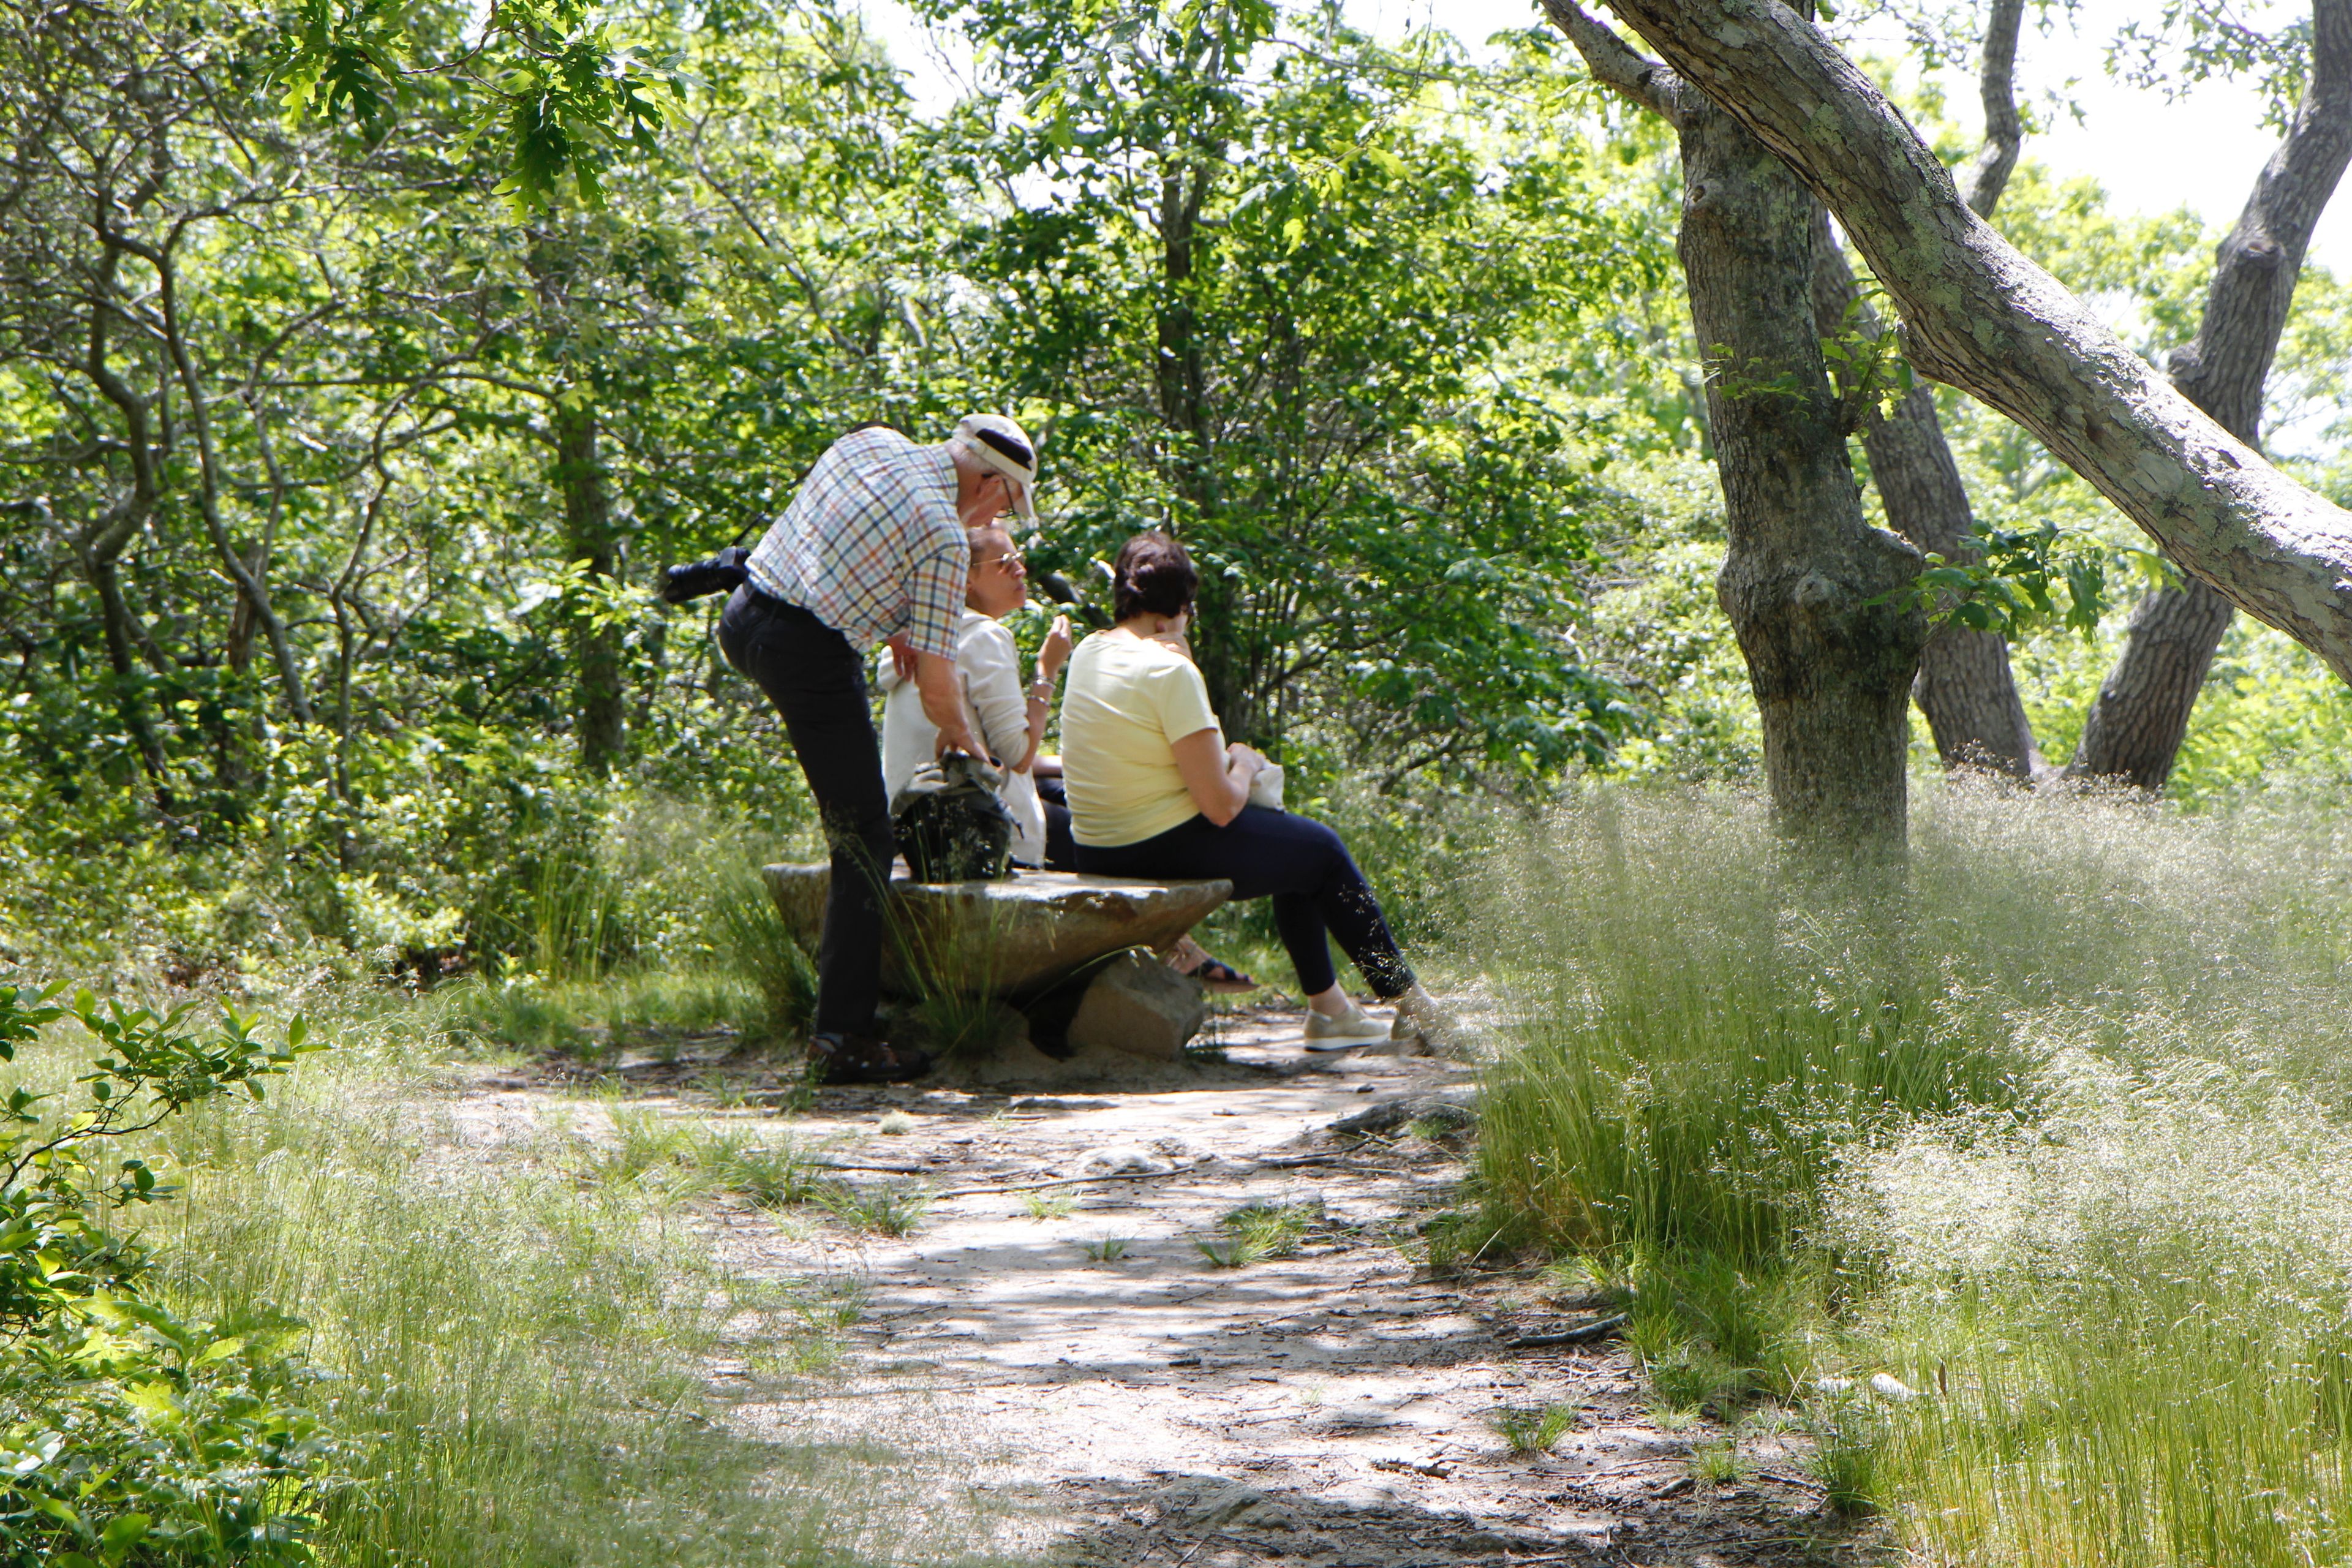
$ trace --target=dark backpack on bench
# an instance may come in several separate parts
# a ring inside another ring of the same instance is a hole
[[[986,763],[960,752],[950,752],[919,770],[891,801],[892,826],[913,879],[923,883],[1005,879],[1015,824],[996,792],[1002,776]]]

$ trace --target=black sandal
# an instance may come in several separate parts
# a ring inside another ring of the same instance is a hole
[[[1221,960],[1209,956],[1188,973],[1213,991],[1227,992],[1240,992],[1256,989],[1258,984]]]
[[[928,1073],[933,1065],[929,1054],[917,1047],[898,1046],[867,1035],[812,1035],[809,1050],[810,1074],[814,1082],[830,1085],[885,1083],[917,1079]]]

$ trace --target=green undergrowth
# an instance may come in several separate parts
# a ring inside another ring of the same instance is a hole
[[[1808,1430],[1826,1500],[1846,1512],[1877,1511],[1919,1562],[2243,1566],[2352,1561],[2352,1215],[2337,1194],[2352,1189],[2352,1046],[2341,1001],[2352,835],[2324,803],[2258,803],[2194,817],[2119,799],[2028,797],[1952,785],[1916,802],[1908,866],[1857,877],[1790,857],[1748,798],[1597,791],[1524,830],[1485,879],[1494,897],[1468,928],[1505,1002],[1510,1044],[1486,1080],[1470,1205],[1432,1229],[1434,1264],[1549,1252],[1590,1307],[1620,1311],[1662,1421],[1741,1421],[1765,1403]]]
[[[789,1141],[692,1129],[685,1161],[667,1131],[622,1112],[620,1135],[584,1168],[566,1132],[478,1121],[446,1096],[433,1061],[446,1037],[434,1007],[362,997],[318,1031],[338,1047],[290,1075],[260,1104],[202,1103],[153,1134],[145,1154],[181,1191],[146,1218],[159,1300],[194,1321],[299,1323],[295,1347],[317,1375],[289,1394],[336,1447],[341,1484],[322,1493],[313,1539],[319,1562],[376,1568],[834,1563],[958,1552],[961,1519],[914,1510],[900,1483],[921,1460],[868,1440],[805,1440],[790,1419],[742,1427],[709,1390],[706,1364],[719,1352],[745,1355],[758,1376],[792,1377],[825,1365],[856,1298],[824,1282],[742,1278],[714,1256],[690,1204],[719,1190],[771,1205],[818,1201],[834,1192]],[[36,1088],[60,1082],[72,1058],[46,1042],[26,1054]]]
[[[677,954],[634,958],[611,966],[519,968],[496,978],[470,973],[439,984],[424,1001],[423,1013],[438,1022],[452,1044],[571,1057],[593,1065],[624,1048],[674,1047],[688,1037],[731,1033],[742,1044],[798,1047],[814,1009],[815,980],[813,962],[792,938],[766,889],[751,868],[728,865],[719,868],[696,912],[698,938]]]

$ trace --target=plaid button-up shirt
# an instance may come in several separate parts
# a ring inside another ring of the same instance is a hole
[[[896,430],[877,426],[841,437],[818,459],[783,514],[770,527],[746,562],[750,581],[760,592],[807,610],[858,645],[904,632],[913,648],[953,661],[966,589],[971,548],[957,512],[958,478],[944,446],[919,446]]]

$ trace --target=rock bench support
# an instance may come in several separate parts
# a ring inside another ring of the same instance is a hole
[[[882,957],[884,994],[906,998],[941,990],[1000,996],[1040,993],[1094,960],[1129,947],[1164,947],[1230,899],[1227,880],[1160,882],[1022,870],[1005,880],[929,884],[895,876],[888,889],[889,931]],[[792,937],[813,953],[818,945],[830,877],[828,865],[772,865],[765,868],[766,882]]]
[[[885,996],[905,1002],[949,992],[1005,999],[1020,1011],[1036,1045],[1050,1052],[1101,1047],[1133,1056],[1177,1062],[1206,1016],[1205,994],[1199,984],[1153,963],[1111,957],[1130,949],[1162,947],[1229,900],[1232,884],[1223,880],[1160,882],[1023,870],[1004,880],[921,884],[898,874],[889,886],[882,984]],[[827,864],[765,867],[766,882],[791,938],[813,953],[818,946],[831,873]]]

